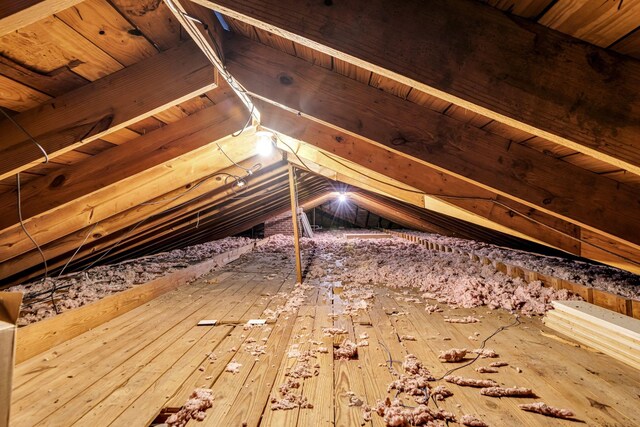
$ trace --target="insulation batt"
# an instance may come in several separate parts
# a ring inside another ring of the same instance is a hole
[[[387,397],[385,401],[378,401],[374,409],[382,417],[387,427],[400,427],[419,426],[438,427],[445,426],[444,421],[456,422],[456,417],[452,414],[443,410],[433,410],[425,405],[419,405],[416,407],[409,407],[404,405],[400,399],[395,399],[392,401]]]
[[[491,367],[482,366],[475,368],[475,371],[479,373],[497,373],[499,372],[498,369]]]
[[[442,361],[449,363],[454,363],[459,362],[465,359],[466,354],[468,353],[468,349],[459,349],[453,348],[448,350],[439,352],[438,358]]]
[[[313,257],[307,278],[311,282],[339,282],[353,286],[374,285],[378,284],[401,290],[415,289],[423,293],[423,298],[430,298],[453,307],[471,308],[486,305],[492,309],[501,308],[529,315],[542,314],[551,307],[551,300],[564,300],[577,297],[571,295],[565,290],[557,291],[551,288],[546,288],[539,282],[527,283],[521,279],[510,278],[491,267],[481,265],[458,253],[445,253],[430,251],[419,245],[397,238],[373,241],[364,239],[346,240],[324,233],[318,233],[314,241],[316,253],[322,255]],[[329,267],[338,260],[342,261],[342,268]],[[310,247],[311,243],[303,239],[302,246]]]
[[[537,403],[523,404],[518,405],[520,409],[527,411],[532,412],[538,413],[543,415],[557,418],[568,419],[574,417],[574,412],[568,409],[558,408],[546,405],[544,402],[535,402]]]
[[[193,391],[190,397],[183,406],[177,413],[173,414],[167,419],[166,424],[172,427],[183,427],[192,419],[203,421],[206,415],[205,411],[213,406],[213,398],[211,389],[198,388]]]
[[[480,394],[487,396],[494,397],[536,397],[535,393],[530,389],[522,387],[512,387],[508,388],[496,386],[492,386],[480,389]]]
[[[440,386],[436,386],[432,391],[431,389],[431,395],[435,397],[436,399],[441,401],[453,395],[453,393],[444,385],[438,385]]]
[[[477,354],[482,358],[496,358],[500,356],[493,350],[491,349],[485,349],[479,348],[477,349],[471,350],[471,353]]]
[[[116,264],[93,267],[84,272],[68,274],[59,278],[50,277],[45,280],[11,287],[5,290],[25,293],[25,302],[28,302],[31,295],[57,287],[63,287],[61,291],[56,293],[56,304],[60,312],[83,306],[112,294],[123,291],[156,278],[206,260],[214,256],[237,248],[252,243],[253,239],[241,238],[226,238],[224,239],[135,259],[129,260]],[[18,321],[20,327],[56,315],[49,298],[29,306],[25,305]]]
[[[528,252],[510,249],[471,240],[442,236],[437,234],[405,231],[407,233],[417,235],[433,242],[460,249],[464,251],[514,265],[534,271],[623,296],[627,298],[640,299],[640,276],[613,267],[564,259],[556,257],[539,255]]]
[[[463,415],[460,420],[460,423],[466,426],[471,427],[489,427],[488,425],[479,419],[472,415]]]
[[[357,345],[353,342],[349,340],[344,340],[338,348],[334,349],[334,359],[339,360],[347,360],[354,359],[357,354]]]
[[[456,384],[460,386],[474,387],[478,388],[482,388],[482,390],[487,390],[490,388],[499,388],[497,383],[495,381],[487,379],[475,379],[449,375],[444,377],[445,381]]]
[[[467,317],[457,318],[445,318],[444,321],[448,323],[456,323],[463,324],[476,323],[480,322],[480,320],[472,316],[465,316]]]

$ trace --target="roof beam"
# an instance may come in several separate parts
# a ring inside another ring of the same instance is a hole
[[[181,102],[208,91],[216,87],[216,72],[192,41],[175,48],[151,57],[96,81],[53,99],[37,107],[14,116],[14,120],[30,133],[46,151],[50,159],[69,151]],[[43,154],[26,136],[21,130],[5,118],[0,123],[0,134],[3,138],[0,150],[0,180],[43,162]]]
[[[511,234],[563,250],[572,254],[586,257],[635,272],[640,272],[640,251],[630,246],[589,231],[563,220],[528,207],[519,203],[434,170],[425,165],[400,156],[390,151],[328,127],[261,101],[258,105],[262,113],[263,125],[281,133],[280,139],[287,143],[289,147],[280,142],[279,147],[286,151],[294,150],[313,169],[312,161],[323,167],[313,171],[338,180],[341,174],[348,175],[350,170],[337,164],[323,153],[327,153],[348,165],[358,165],[362,170],[355,168],[351,172],[364,173],[368,178],[377,176],[367,171],[372,171],[435,197],[426,196],[424,206],[414,203],[415,198],[407,198],[406,202],[469,221],[472,215],[481,221],[470,221],[479,225],[503,232],[514,230]],[[359,179],[364,188],[373,190],[372,180]],[[380,187],[381,193],[389,192],[388,188]],[[402,192],[394,191],[396,199]],[[588,231],[590,239],[583,238]],[[499,229],[490,223],[499,224]],[[297,161],[291,155],[290,161]]]
[[[59,12],[82,2],[84,0],[9,0],[0,2],[0,36],[7,34]]]
[[[225,180],[206,179],[211,173],[234,174],[240,173],[236,165],[216,171],[207,171],[206,175],[190,177],[195,180],[184,186],[105,219],[98,224],[89,226],[53,241],[41,248],[49,260],[49,269],[52,271],[64,265],[75,250],[81,246],[74,257],[76,261],[116,244],[121,239],[135,237],[157,226],[159,222],[166,222],[235,194],[230,184],[225,184]],[[0,280],[29,269],[42,263],[41,255],[35,249],[0,263]],[[275,158],[261,159],[264,171],[259,174],[255,174],[248,180],[252,186],[273,177],[275,173],[285,174],[283,170],[273,172],[270,167],[279,159]],[[237,163],[250,169],[259,159],[252,158]],[[30,277],[40,274],[39,270],[31,273]],[[140,223],[134,230],[128,228]]]
[[[325,2],[301,2],[294,0],[193,0],[197,3],[293,41],[395,80],[519,129],[587,154],[640,175],[640,98],[636,95],[640,82],[640,62],[575,39],[536,23],[507,14],[476,1],[460,0],[407,0],[394,4],[393,11],[386,0]],[[464,23],[464,31],[460,30],[460,22]]]
[[[461,123],[454,119],[281,52],[241,37],[237,37],[225,43],[228,69],[249,92],[272,103],[283,106],[315,121],[363,138],[390,151],[489,190],[516,200],[531,207],[591,229],[640,248],[640,194],[629,187],[487,132]],[[604,209],[605,206],[615,206],[616,210]]]
[[[41,245],[45,244],[134,207],[153,198],[161,196],[171,190],[180,188],[191,183],[194,178],[210,176],[217,169],[231,166],[231,162],[216,147],[217,142],[230,157],[238,161],[251,157],[254,149],[252,130],[248,129],[238,138],[226,137],[170,161],[146,170],[135,176],[120,181],[90,195],[73,201],[29,220],[25,225],[35,240]],[[0,232],[0,262],[7,259],[33,249],[33,245],[20,227],[16,226]],[[212,140],[217,137],[214,132],[209,135]],[[243,115],[239,122],[243,122],[247,118]],[[238,174],[244,173],[238,169]]]
[[[219,104],[202,110],[190,116],[155,130],[126,143],[109,149],[76,164],[62,168],[21,186],[21,209],[24,220],[41,215],[105,189],[114,184],[200,148],[241,128],[245,119],[239,103],[234,99],[229,99]],[[18,225],[16,194],[12,192],[0,194],[0,230]]]

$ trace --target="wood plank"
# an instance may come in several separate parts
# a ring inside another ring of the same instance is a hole
[[[0,36],[17,30],[72,6],[81,2],[83,0],[17,0],[4,2],[0,6]]]
[[[302,264],[300,250],[300,243],[299,239],[300,233],[299,231],[297,197],[296,191],[295,174],[293,166],[289,163],[288,167],[289,185],[290,201],[291,207],[294,238],[294,251],[296,259],[296,277],[297,283],[302,283],[303,279],[302,274]]]
[[[15,120],[36,137],[51,158],[103,136],[156,113],[169,106],[215,87],[215,81],[211,67],[206,59],[198,53],[194,44],[187,43],[175,49],[149,58],[126,69],[54,99],[35,109],[29,110],[16,116]],[[0,131],[3,135],[4,146],[0,153],[0,179],[14,174],[42,161],[42,153],[32,144],[26,144],[24,134],[5,119],[0,124]]]
[[[123,69],[123,65],[81,35],[54,15],[5,35],[0,38],[0,53],[25,66],[46,73],[65,66],[73,67],[73,71],[89,81],[96,80]]]
[[[640,4],[632,1],[625,4],[617,2],[590,2],[584,3],[567,0],[559,0],[540,18],[538,22],[563,33],[568,34],[585,41],[606,48],[638,27],[638,17],[640,13]]]
[[[555,309],[560,311],[565,312],[573,317],[576,317],[601,326],[627,336],[635,340],[640,341],[640,320],[634,319],[627,316],[616,313],[583,301],[553,301],[552,303]]]
[[[121,15],[113,8],[107,0],[87,0],[70,8],[56,14],[58,18],[115,59],[124,66],[129,66],[143,59],[155,55],[158,50],[141,35],[135,35],[135,28]]]
[[[103,379],[107,382],[103,389],[112,391],[116,386],[114,399],[123,399],[118,389],[129,385],[128,378],[136,375],[139,369],[144,367],[139,365],[134,369],[124,370],[118,369],[114,372],[113,366],[118,366],[130,360],[134,363],[138,354],[142,351],[143,361],[153,360],[158,352],[165,350],[167,346],[155,346],[155,342],[160,338],[178,342],[175,347],[188,349],[196,340],[185,339],[184,334],[194,329],[197,335],[211,329],[195,327],[198,320],[208,315],[207,310],[220,300],[216,292],[205,292],[188,301],[188,305],[179,310],[167,315],[167,300],[158,305],[164,309],[166,322],[157,322],[141,320],[134,322],[135,326],[132,332],[122,334],[119,329],[113,329],[110,335],[116,335],[117,339],[104,339],[98,342],[97,348],[91,349],[94,341],[74,352],[64,354],[54,359],[60,367],[68,373],[66,377],[57,377],[50,369],[15,391],[13,405],[25,420],[33,418],[34,423],[53,411],[61,408],[61,416],[65,416],[65,409],[79,408],[79,413],[72,413],[67,415],[78,418],[104,401],[95,392],[102,393],[102,388],[94,381]],[[117,350],[112,360],[113,365],[99,363],[105,357],[100,352],[103,342]],[[226,293],[230,298],[239,290],[245,289],[248,293],[254,286],[243,286],[252,276],[239,278],[240,283],[227,289]],[[38,386],[39,381],[45,381],[50,384],[61,381],[64,385],[54,393],[47,393]],[[40,400],[50,403],[28,411],[31,401],[41,393]],[[88,391],[88,397],[97,397],[88,401],[81,399],[65,407],[61,405],[72,401],[83,391]],[[77,360],[77,354],[83,354],[82,361]],[[56,400],[61,403],[59,408],[55,407]],[[79,380],[69,381],[78,375]],[[156,312],[155,318],[163,314]]]
[[[133,23],[138,31],[152,41],[154,45],[163,51],[178,46],[183,39],[181,36],[181,26],[174,18],[166,3],[153,0],[109,0],[126,17],[129,22]]]
[[[73,167],[46,176],[37,181],[22,186],[22,214],[24,220],[38,216],[71,202],[90,195],[98,191],[106,191],[111,185],[201,148],[234,132],[243,126],[244,112],[234,99],[213,108],[204,110],[177,123],[165,126],[129,142],[94,156],[90,156]],[[7,195],[0,203],[7,211],[16,209],[17,201]],[[1,215],[0,229],[6,229],[17,224],[9,215]],[[145,152],[144,158],[140,158],[139,154]],[[101,177],[99,181],[92,179],[97,176]],[[58,158],[74,152],[68,152]]]
[[[640,220],[633,207],[638,205],[638,193],[632,189],[523,146],[468,126],[463,126],[445,116],[313,65],[299,59],[243,38],[237,37],[225,44],[228,69],[248,91],[265,100],[288,108],[315,121],[363,138],[398,154],[547,213],[640,247]],[[629,206],[628,211],[608,215],[596,206]],[[589,194],[589,197],[577,198],[576,194]],[[316,93],[313,98],[306,97],[305,93]]]
[[[427,8],[420,0],[405,2],[389,16],[387,4],[381,0],[364,4],[354,1],[330,8],[323,4],[301,5],[295,1],[217,0],[195,0],[200,4],[312,48],[380,74],[525,131],[569,147],[635,173],[640,173],[640,152],[636,144],[640,130],[634,120],[639,108],[638,100],[631,97],[640,77],[640,64],[587,44],[575,43],[572,37],[550,30],[541,25],[513,17],[475,2],[443,0],[430,3]],[[466,23],[471,30],[462,34],[454,21]],[[558,117],[568,118],[559,122]]]
[[[134,288],[107,297],[77,309],[66,312],[35,324],[19,329],[16,349],[16,363],[26,360],[54,346],[81,334],[139,306],[175,288],[208,272],[214,267],[223,265],[236,259],[243,253],[251,251],[254,245],[250,244],[238,250],[233,250],[234,254],[220,254],[204,262],[175,272]]]
[[[14,111],[21,112],[37,106],[45,102],[51,98],[43,93],[8,78],[3,75],[0,75],[0,107]],[[1,119],[6,120],[3,114]]]
[[[14,80],[50,96],[58,96],[89,83],[90,82],[74,73],[68,66],[61,67],[48,73],[40,73],[26,68],[4,56],[0,56],[0,74],[6,77]]]

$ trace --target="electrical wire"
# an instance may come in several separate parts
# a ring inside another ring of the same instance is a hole
[[[28,231],[26,228],[22,215],[21,200],[21,192],[20,173],[16,173],[17,195],[17,204],[18,216],[21,227],[24,232],[35,246],[39,252],[42,258],[44,266],[44,272],[43,283],[47,281],[48,275],[48,266],[46,257],[41,247]],[[59,311],[55,302],[54,295],[56,291],[56,286],[54,282],[51,292],[51,301],[55,311],[58,315]]]
[[[16,121],[5,111],[3,107],[0,106],[0,110],[7,118],[9,120],[19,129],[28,136],[28,137],[37,147],[42,153],[45,159],[43,163],[45,164],[49,163],[49,157],[46,151],[36,140],[27,130]]]
[[[89,237],[93,232],[99,223],[100,222],[96,222],[86,235],[84,239],[63,267],[59,273],[57,277],[59,279],[62,275],[64,271],[77,254],[80,250]]]
[[[520,325],[521,323],[519,315],[515,315],[515,320],[511,323],[507,325],[502,326],[498,328],[481,342],[480,349],[484,349],[486,345],[487,341],[499,333],[509,328]],[[440,377],[435,379],[434,381],[439,381],[445,378],[445,377],[458,370],[471,365],[477,361],[482,355],[478,353],[472,360],[464,364],[455,367],[451,369],[446,372]]]

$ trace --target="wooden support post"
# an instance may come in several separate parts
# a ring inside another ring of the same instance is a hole
[[[297,203],[295,191],[295,182],[294,171],[293,167],[289,162],[289,181],[291,205],[292,219],[293,223],[295,256],[296,256],[296,275],[297,283],[302,283],[302,270],[300,249],[299,242],[299,230],[297,216]]]

